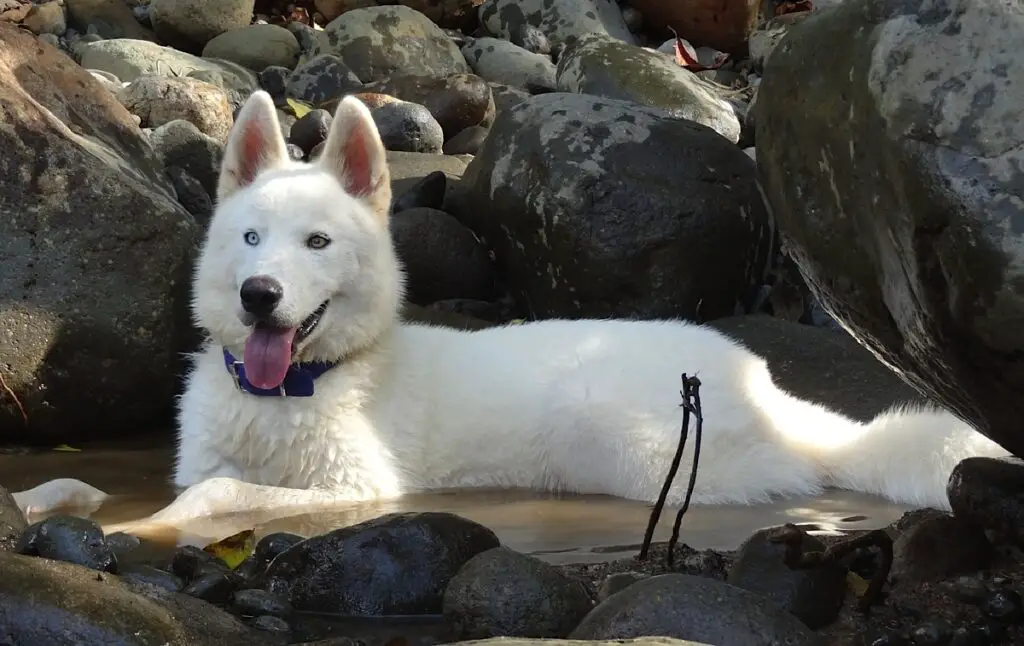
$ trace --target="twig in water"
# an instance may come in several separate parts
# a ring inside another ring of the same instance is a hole
[[[683,400],[681,404],[684,410],[679,443],[667,476],[651,514],[638,559],[643,561],[647,558],[653,539],[653,535],[661,516],[669,491],[678,471],[688,436],[691,415],[696,419],[695,430],[695,448],[689,481],[683,505],[677,513],[668,547],[667,559],[669,568],[674,567],[674,552],[679,536],[682,519],[688,509],[695,484],[702,438],[702,410],[699,392],[701,383],[697,377],[690,377],[683,373],[681,378],[682,384],[681,396]]]
[[[0,374],[0,387],[13,401],[17,407],[26,426],[28,425],[28,416],[21,402],[11,388],[9,387],[4,379],[2,374]]]

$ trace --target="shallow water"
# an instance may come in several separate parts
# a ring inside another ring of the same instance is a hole
[[[244,529],[255,528],[258,535],[281,530],[308,536],[360,522],[385,513],[400,511],[447,511],[457,513],[490,527],[506,546],[559,563],[611,560],[636,554],[651,511],[646,504],[603,496],[554,495],[519,491],[458,491],[412,496],[396,501],[350,504],[311,513],[294,514],[283,511],[270,515],[243,514],[207,519],[147,537],[159,543],[202,545]],[[83,446],[79,452],[0,453],[0,484],[17,491],[57,477],[76,477],[113,495],[97,510],[70,510],[91,517],[110,531],[122,523],[140,519],[168,504],[174,496],[168,484],[173,452],[167,439],[155,441],[143,439],[126,446],[123,442],[115,447],[100,445]],[[816,524],[824,531],[880,527],[894,521],[908,508],[872,496],[842,491],[832,491],[812,499],[793,499],[751,507],[691,507],[684,519],[680,540],[694,548],[735,549],[749,534],[760,528],[787,522]],[[676,510],[665,509],[655,540],[668,540]]]

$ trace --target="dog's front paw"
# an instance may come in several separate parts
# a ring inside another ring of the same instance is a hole
[[[239,511],[245,505],[241,505],[251,488],[238,479],[227,477],[214,477],[200,482],[186,488],[166,507],[151,516],[151,521],[171,524],[180,523],[194,519]]]
[[[69,478],[61,478],[45,482],[31,489],[11,494],[14,500],[27,518],[37,514],[48,513],[55,510],[67,508],[81,514],[88,515],[96,511],[110,495],[80,480]]]

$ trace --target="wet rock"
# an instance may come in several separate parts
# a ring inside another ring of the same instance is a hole
[[[72,564],[44,559],[0,553],[0,624],[5,642],[13,644],[48,644],[61,645],[96,644],[154,644],[180,646],[211,643],[226,646],[264,646],[271,643],[262,634],[247,627],[229,614],[212,605],[150,585],[124,583],[116,577]]]
[[[847,587],[847,568],[841,565],[834,565],[798,570],[789,568],[784,562],[785,546],[770,539],[784,529],[777,527],[757,531],[740,546],[727,578],[728,583],[762,596],[791,613],[812,629],[824,627],[835,621],[843,605]],[[803,551],[821,551],[826,548],[821,541],[801,530]]]
[[[212,567],[223,569],[223,564],[212,554],[194,546],[182,546],[175,551],[171,558],[170,571],[186,581],[191,581],[201,575],[205,569]]]
[[[287,598],[297,611],[317,611],[359,616],[371,616],[385,614],[424,614],[440,612],[443,592],[454,575],[473,555],[499,545],[497,537],[486,527],[452,514],[427,512],[388,514],[372,520],[307,539],[282,552],[269,566],[259,587]]]
[[[1019,119],[1024,62],[1016,53],[1024,44],[1019,13],[1012,5],[942,0],[927,4],[864,0],[817,12],[790,30],[768,59],[758,95],[757,154],[761,180],[789,249],[813,292],[850,332],[915,386],[1015,454],[1024,456],[1024,434],[1020,422],[1024,409],[1024,375],[1018,357],[1024,346],[1019,324],[1024,316],[1024,286],[1015,278],[1024,271],[1024,245],[1020,245],[1024,208],[1020,196],[1024,178],[1024,123]],[[976,52],[985,52],[985,65],[979,69]],[[830,107],[805,111],[800,106]]]
[[[638,582],[602,602],[589,613],[572,633],[569,639],[623,639],[648,635],[659,635],[715,644],[741,644],[752,646],[773,646],[784,644],[807,646],[824,644],[808,628],[792,615],[758,595],[713,579],[683,574],[657,575]]]
[[[470,72],[468,65],[458,48],[442,30],[421,13],[404,6],[374,6],[346,12],[327,24],[313,51],[314,55],[333,54],[345,62],[362,82],[366,83],[386,78],[397,72],[438,77]]]
[[[106,543],[103,532],[98,524],[90,520],[72,516],[52,516],[28,527],[21,536],[15,550],[21,554],[68,562],[96,570],[115,573],[119,570],[116,556]]]
[[[925,622],[913,629],[911,633],[912,642],[916,646],[941,646],[948,643],[952,636],[953,632],[951,626],[945,621],[938,619],[935,619]]]
[[[204,46],[214,38],[228,31],[248,26],[252,18],[255,0],[221,0],[217,2],[209,2],[205,0],[151,0],[150,5],[150,17],[154,31],[161,41],[177,49],[194,54],[201,54]]]
[[[290,131],[289,138],[291,143],[297,145],[307,156],[314,147],[326,140],[333,118],[330,113],[322,109],[317,109],[309,112],[295,122]]]
[[[462,52],[475,73],[486,81],[505,84],[526,90],[532,87],[554,89],[556,86],[556,68],[549,56],[533,53],[502,39],[492,38],[478,38],[463,47]]]
[[[368,84],[364,90],[391,96],[401,100],[419,104],[427,108],[441,126],[446,140],[468,127],[478,125],[488,125],[494,120],[495,108],[489,85],[480,77],[470,74],[458,74],[440,78],[419,75],[397,74],[384,81]]]
[[[282,552],[305,539],[304,537],[286,532],[275,532],[264,536],[257,542],[254,551],[254,555],[257,560],[265,564],[269,563]]]
[[[977,457],[963,460],[952,471],[947,488],[947,494],[952,509],[956,517],[968,520],[987,529],[993,530],[1010,539],[1024,545],[1024,460],[1013,458],[987,458]]]
[[[511,293],[519,303],[529,303],[536,317],[683,317],[710,320],[731,315],[751,302],[762,280],[774,236],[757,186],[753,161],[706,126],[672,117],[668,112],[627,102],[575,94],[554,93],[534,97],[498,118],[445,209],[488,241]]]
[[[645,26],[656,33],[668,33],[669,27],[674,28],[679,35],[696,46],[706,45],[727,52],[741,52],[749,36],[757,25],[761,0],[735,0],[731,2],[721,2],[717,0],[689,0],[684,3],[659,0],[630,0],[630,5],[643,16]]]
[[[1024,616],[1024,604],[1019,593],[1011,589],[999,589],[991,592],[984,600],[981,606],[984,613],[989,617],[1001,622],[1008,623],[1020,621]]]
[[[9,397],[0,398],[0,441],[53,445],[134,432],[163,415],[178,385],[177,375],[188,331],[186,285],[199,232],[191,216],[178,204],[160,162],[128,113],[99,81],[63,54],[14,26],[0,23],[0,108],[7,126],[0,134],[0,188],[7,216],[0,220],[0,257],[5,258],[0,276],[0,301],[13,305],[0,309],[0,345],[5,349],[0,375],[26,409],[28,425]],[[97,365],[116,365],[120,368],[97,373]]]
[[[587,592],[578,581],[570,579],[547,563],[504,547],[498,547],[476,555],[465,564],[451,581],[444,594],[443,613],[454,639],[471,640],[502,636],[549,638],[565,638],[594,606]]]
[[[106,543],[120,561],[132,554],[141,546],[141,540],[136,536],[120,532],[114,532],[105,536]]]
[[[403,193],[395,198],[392,207],[393,215],[409,209],[420,207],[429,209],[440,210],[443,204],[447,186],[447,177],[443,171],[433,171],[417,181],[406,189]]]
[[[0,552],[10,551],[14,550],[20,537],[28,525],[24,515],[10,493],[0,485]]]
[[[987,568],[993,555],[992,547],[981,528],[960,518],[943,514],[923,519],[905,531],[894,541],[893,550],[894,557],[891,573],[893,580],[903,585],[950,578],[960,574],[974,573]]]
[[[266,24],[253,24],[225,32],[211,39],[202,50],[202,57],[228,60],[248,68],[256,72],[261,72],[268,67],[275,66],[294,68],[298,62],[300,51],[299,44],[294,34],[287,29],[278,25]]]
[[[259,630],[273,635],[277,635],[281,636],[289,634],[291,631],[290,627],[286,621],[279,617],[268,615],[261,615],[251,622],[252,627]]]
[[[446,141],[441,151],[447,155],[451,155],[466,154],[475,155],[486,138],[489,133],[489,129],[479,126],[472,126],[462,131],[447,141]]]
[[[720,96],[716,88],[669,58],[605,36],[595,34],[582,37],[560,58],[557,68],[557,86],[562,91],[589,94],[632,102],[665,110],[677,118],[690,120],[708,126],[733,143],[739,142],[741,129],[740,120],[731,104]]]
[[[215,196],[223,152],[223,144],[209,136],[204,134],[192,123],[182,120],[174,120],[154,129],[149,136],[150,143],[166,167],[178,167],[197,179],[210,197]]]
[[[286,599],[263,590],[253,589],[237,590],[232,597],[232,607],[236,613],[248,616],[260,616],[269,615],[277,617],[286,618],[292,613],[293,609]]]
[[[320,55],[312,58],[298,66],[288,79],[285,94],[289,97],[315,107],[320,107],[328,102],[335,101],[346,95],[362,89],[362,82],[340,58],[330,55]]]
[[[628,43],[634,43],[635,39],[624,22],[617,3],[604,0],[487,0],[480,9],[480,21],[490,33],[510,41],[526,24],[540,29],[555,45],[567,43],[587,34],[604,34]]]
[[[416,103],[394,100],[374,108],[371,112],[382,141],[386,150],[420,153],[441,153],[445,136],[441,127],[427,108]]]
[[[138,583],[156,586],[172,592],[180,592],[185,585],[181,578],[170,573],[145,564],[131,564],[120,567],[119,575],[121,580],[130,583]]]
[[[184,594],[215,604],[223,604],[230,600],[238,585],[239,581],[227,572],[218,572],[214,571],[200,575],[185,586],[181,591]]]

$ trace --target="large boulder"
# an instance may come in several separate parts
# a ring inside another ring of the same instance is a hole
[[[524,28],[530,26],[538,28],[556,45],[567,44],[584,35],[594,33],[605,34],[628,43],[634,43],[635,39],[624,22],[621,11],[616,0],[486,0],[480,7],[480,21],[489,33],[514,42],[520,38]]]
[[[940,401],[1010,451],[1024,457],[1024,364],[1020,360],[1024,345],[1024,121],[1019,117],[1024,94],[1024,14],[1017,3],[974,2],[970,0],[852,0],[794,25],[768,58],[757,106],[758,160],[765,189],[792,255],[816,296],[856,337],[924,393]]]
[[[772,244],[772,226],[756,185],[754,162],[709,127],[675,117],[660,109],[586,95],[553,93],[533,97],[499,116],[481,149],[467,168],[449,209],[487,241],[514,296],[536,317],[682,317],[709,321],[745,310],[763,276]]]
[[[135,431],[152,422],[172,405],[187,330],[187,291],[190,261],[198,241],[195,220],[178,204],[158,158],[127,111],[103,85],[59,51],[13,26],[0,25],[0,151],[0,322],[0,376],[9,390],[0,393],[0,441],[55,443]]]

